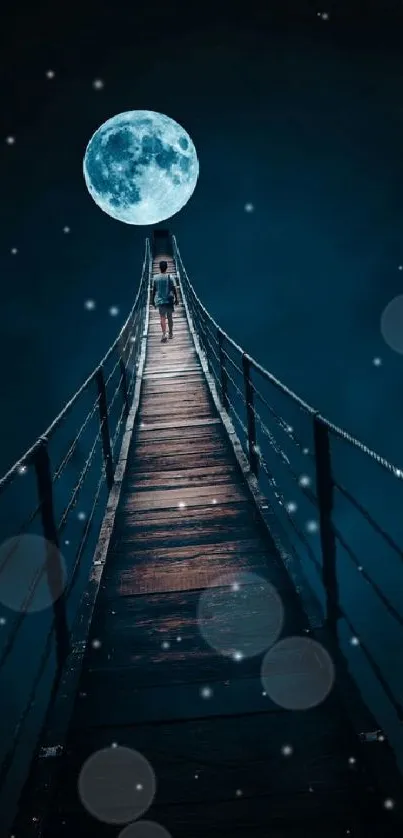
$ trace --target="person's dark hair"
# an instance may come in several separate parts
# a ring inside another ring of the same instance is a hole
[[[161,272],[165,272],[167,270],[167,266],[168,266],[166,261],[160,261],[159,263],[159,267],[161,271]]]

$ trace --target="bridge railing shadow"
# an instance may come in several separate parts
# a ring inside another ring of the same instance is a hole
[[[101,362],[75,394],[45,433],[0,481],[0,529],[2,540],[0,547],[0,692],[2,696],[0,763],[0,792],[8,797],[19,785],[46,713],[57,690],[65,661],[70,649],[70,641],[111,487],[126,421],[133,397],[146,317],[151,260],[149,243],[147,239],[141,279],[135,302],[121,331]]]
[[[174,237],[174,252],[181,283],[193,324],[222,405],[232,422],[249,462],[250,469],[257,479],[285,549],[299,564],[322,609],[324,623],[342,649],[364,692],[372,678],[371,696],[381,691],[396,724],[395,729],[403,750],[403,678],[397,665],[403,640],[403,610],[401,592],[403,584],[403,470],[391,464],[364,444],[333,424],[284,385],[245,352],[222,330],[202,304],[189,279]],[[391,716],[386,712],[383,717],[386,725]]]

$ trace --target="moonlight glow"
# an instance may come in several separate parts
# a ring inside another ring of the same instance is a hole
[[[171,217],[187,203],[195,188],[199,172],[199,163],[193,142],[184,129],[172,119],[162,114],[151,111],[129,111],[114,116],[99,127],[92,137],[85,152],[83,168],[86,185],[93,199],[102,210],[114,218],[128,224],[139,225],[151,225]]]

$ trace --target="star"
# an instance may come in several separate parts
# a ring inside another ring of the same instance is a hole
[[[314,520],[310,520],[312,521],[308,521],[306,525],[306,528],[308,532],[313,533],[318,531],[318,525],[316,521]]]
[[[46,77],[49,79],[53,79],[55,76],[55,72],[52,70],[48,70],[46,73]]]
[[[63,228],[63,232],[66,234],[68,234],[70,231],[70,227],[66,226]]]
[[[382,361],[380,357],[375,357],[372,362],[374,366],[380,366],[382,365]]]
[[[289,513],[294,513],[297,509],[297,504],[294,502],[289,502],[288,504],[287,502],[286,508]]]
[[[254,211],[254,205],[251,203],[246,203],[244,207],[244,210],[248,213],[250,213]]]
[[[284,756],[288,756],[292,755],[293,751],[293,750],[292,746],[288,745],[289,744],[282,746],[281,751],[283,755]]]
[[[87,310],[94,310],[96,305],[94,300],[90,299],[86,301],[85,300],[84,306],[86,309]]]
[[[15,247],[14,246],[11,250],[11,254],[14,255],[16,255],[18,253],[18,249]]]
[[[213,693],[212,689],[209,687],[203,687],[200,692],[201,697],[207,699],[212,697]]]
[[[6,143],[9,145],[11,145],[15,144],[15,137],[13,136],[8,136],[6,139]]]
[[[79,520],[85,520],[86,516],[87,515],[83,512],[79,512],[77,517],[78,517]]]
[[[119,310],[118,307],[114,306],[111,306],[109,309],[109,314],[112,316],[116,316],[119,314]]]
[[[311,480],[309,476],[305,475],[301,475],[299,479],[299,484],[304,487],[308,486],[311,484]]]
[[[98,78],[93,81],[93,88],[97,90],[99,90],[103,88],[104,86],[104,81]]]

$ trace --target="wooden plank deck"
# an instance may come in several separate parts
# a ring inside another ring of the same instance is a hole
[[[381,803],[359,758],[356,762],[359,746],[335,691],[318,707],[302,712],[285,711],[265,696],[260,677],[261,655],[237,660],[217,654],[204,640],[198,628],[198,609],[201,592],[227,573],[256,573],[275,586],[286,609],[283,635],[308,633],[309,627],[287,573],[258,515],[207,386],[182,307],[174,312],[174,341],[161,345],[158,312],[151,311],[141,400],[108,557],[93,617],[59,785],[43,836],[72,835],[76,838],[115,835],[124,827],[106,825],[88,815],[77,795],[77,780],[82,764],[91,754],[114,743],[136,749],[151,762],[157,781],[156,799],[143,818],[161,823],[173,838],[239,837],[328,838],[345,835],[392,835],[384,821]],[[292,755],[286,757],[281,749],[292,745]]]

